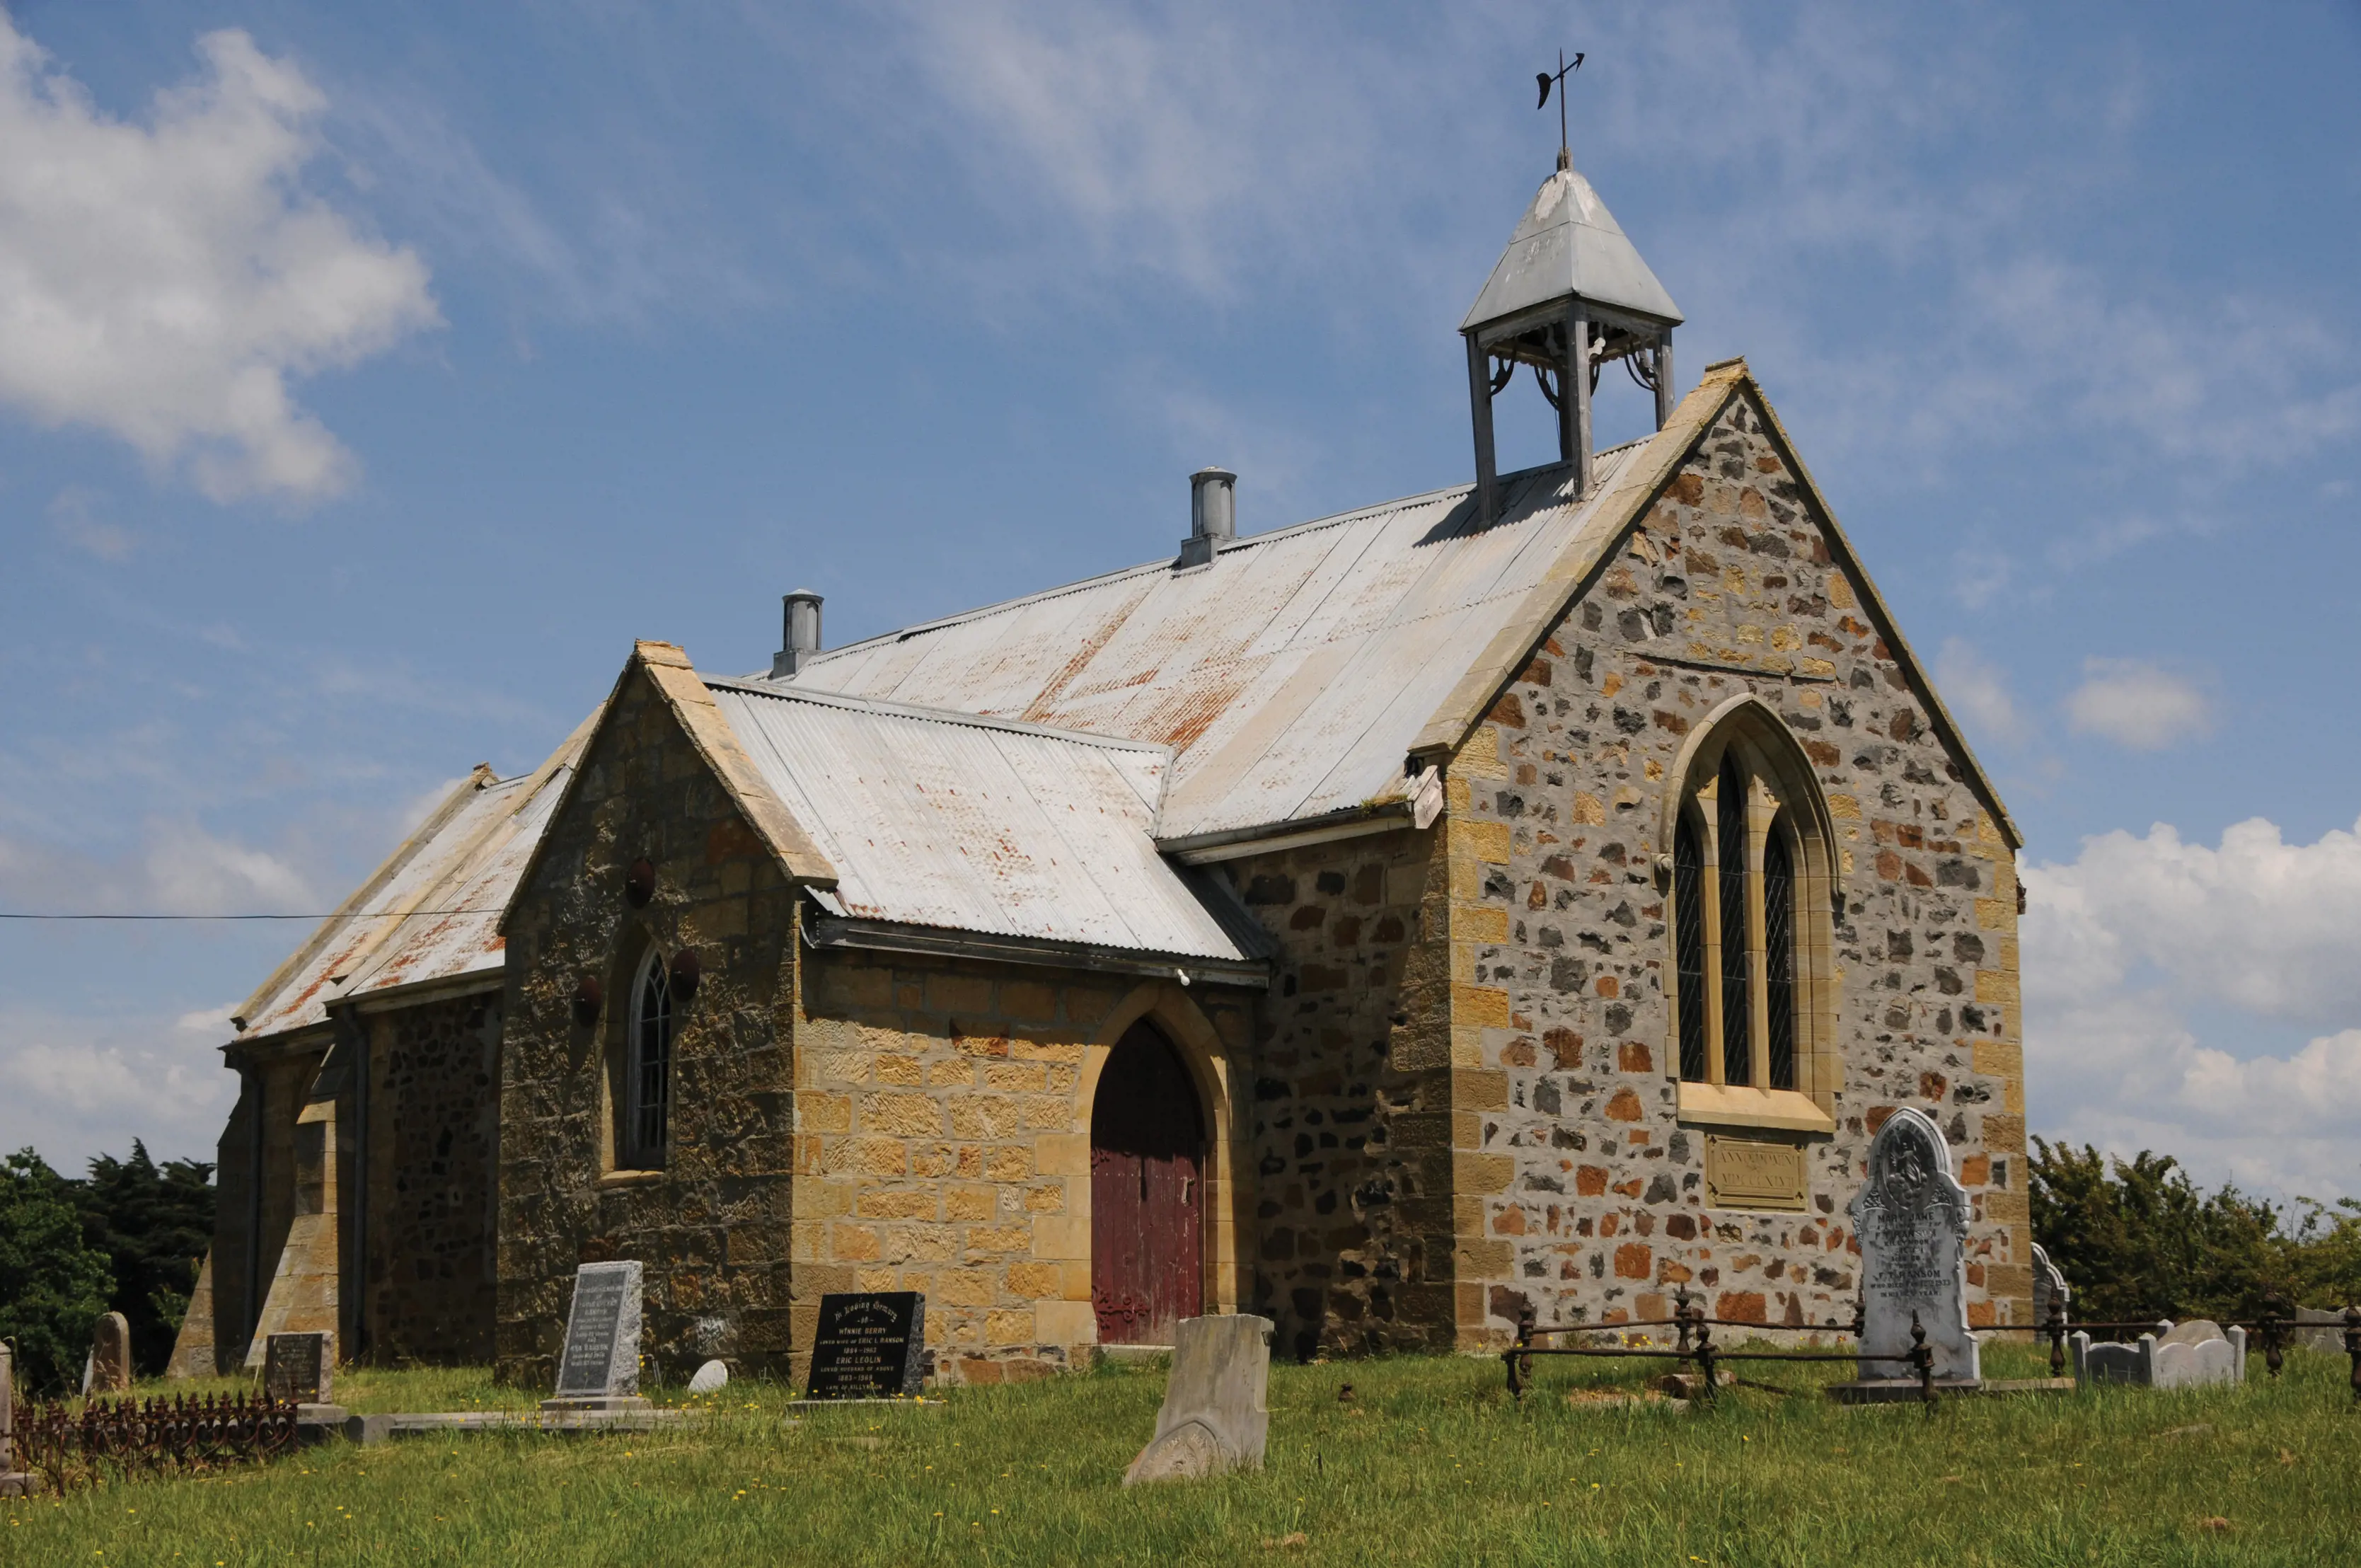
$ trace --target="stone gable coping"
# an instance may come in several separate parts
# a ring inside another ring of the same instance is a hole
[[[577,731],[581,743],[577,754],[586,755],[620,704],[617,701],[635,672],[644,672],[697,752],[791,878],[807,885],[833,888],[838,879],[834,869],[785,807],[762,782],[681,647],[667,642],[640,640],[601,708]],[[534,883],[549,839],[545,832],[523,867],[498,929],[506,935],[519,896]],[[583,773],[576,772],[551,814],[553,823],[564,817],[582,785]]]
[[[1747,395],[1763,416],[1767,435],[1798,479],[1806,506],[1828,541],[1834,563],[1863,585],[1863,607],[1928,714],[1940,740],[1962,762],[1967,784],[1988,809],[2012,850],[2023,848],[2023,835],[2001,801],[1999,793],[1935,688],[1849,538],[1742,357],[1718,362],[1683,400],[1669,421],[1620,470],[1596,504],[1591,519],[1444,699],[1413,741],[1410,754],[1429,761],[1458,751],[1560,620],[1620,552],[1625,536],[1641,522],[1734,398]]]

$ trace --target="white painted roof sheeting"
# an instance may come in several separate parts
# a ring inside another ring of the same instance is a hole
[[[1473,662],[1580,533],[1637,444],[1600,454],[1593,501],[1576,507],[1563,495],[1571,470],[1556,466],[1505,479],[1499,521],[1477,528],[1466,488],[1440,491],[1238,541],[1199,569],[1153,564],[823,652],[788,683],[752,682],[755,689],[815,689],[930,705],[1169,745],[1175,753],[1156,831],[1162,840],[1277,826],[1401,796],[1407,749]]]
[[[1172,762],[1167,747],[983,720],[972,714],[880,704],[758,683],[707,682],[716,705],[768,786],[838,871],[838,886],[824,899],[852,918],[1234,961],[1255,957],[1154,844],[1157,806]]]

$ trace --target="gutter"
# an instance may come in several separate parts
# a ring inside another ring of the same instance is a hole
[[[1203,865],[1246,856],[1389,831],[1413,826],[1412,801],[1397,799],[1357,806],[1304,819],[1276,825],[1266,824],[1175,838],[1160,838],[1155,841],[1158,851],[1189,865]]]
[[[1082,970],[1180,980],[1184,985],[1200,981],[1268,991],[1274,982],[1273,966],[1268,960],[1216,959],[1195,955],[1165,954],[1048,938],[984,934],[824,915],[805,924],[806,941],[814,949],[838,948]]]

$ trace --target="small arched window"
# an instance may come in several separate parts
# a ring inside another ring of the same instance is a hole
[[[1745,710],[1695,749],[1673,823],[1672,888],[1676,1054],[1681,1080],[1720,1086],[1810,1092],[1805,1043],[1816,1036],[1807,977],[1818,972],[1809,951],[1817,921],[1808,906],[1815,885],[1825,891],[1825,877],[1814,878],[1814,847],[1821,839],[1809,773],[1780,758],[1794,743],[1765,712]]]
[[[633,987],[625,1060],[624,1136],[625,1164],[651,1170],[664,1166],[668,1147],[672,1051],[675,1025],[670,981],[662,953],[652,948],[642,961]]]

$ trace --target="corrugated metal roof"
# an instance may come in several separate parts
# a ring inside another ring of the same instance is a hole
[[[838,871],[838,885],[822,902],[859,919],[1235,961],[1257,958],[1202,890],[1157,852],[1152,833],[1172,758],[1169,748],[936,709],[878,703],[755,682],[707,681],[715,703],[769,788]]]
[[[1578,506],[1565,496],[1572,471],[1562,465],[1509,477],[1499,521],[1479,527],[1466,487],[1440,491],[1236,541],[1202,568],[1155,563],[820,653],[787,682],[753,677],[749,689],[831,691],[891,701],[921,696],[933,706],[1160,743],[1174,752],[1156,832],[1162,840],[1278,826],[1401,796],[1405,752],[1475,658],[1590,525],[1636,444],[1600,454],[1593,499]]]
[[[1462,324],[1462,331],[1570,294],[1676,324],[1685,318],[1587,180],[1576,170],[1563,168],[1543,182]]]
[[[503,781],[483,770],[458,788],[244,1005],[241,1042],[302,1029],[326,1022],[328,1005],[391,987],[499,970],[505,946],[497,923],[566,784],[593,721],[587,720],[538,770]]]

